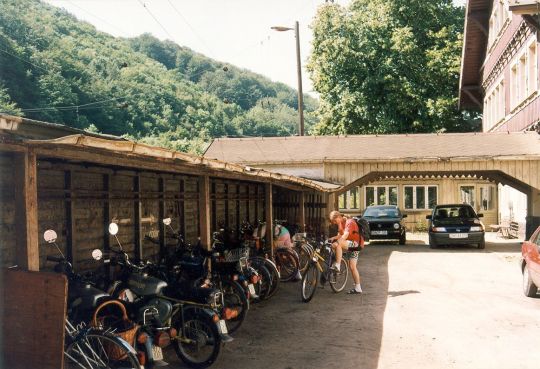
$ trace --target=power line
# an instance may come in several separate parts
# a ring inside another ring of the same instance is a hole
[[[86,10],[74,2],[70,0],[59,0],[61,1],[65,1],[91,16],[109,26],[115,29],[129,38],[129,34],[116,26],[116,25],[113,24]]]
[[[31,65],[46,72],[50,72],[48,70],[31,62],[30,61],[20,57],[7,51],[8,50],[0,49],[0,51],[1,51],[13,57]]]
[[[125,96],[124,97],[120,97],[103,100],[98,101],[79,105],[75,105],[55,107],[44,107],[34,108],[20,109],[21,111],[26,112],[37,112],[41,111],[60,110],[58,111],[65,110],[72,110],[77,109],[82,110],[98,108],[102,108],[102,105],[98,106],[93,106],[98,104],[102,104],[106,102],[115,101],[129,98]],[[134,97],[145,93],[139,93],[132,95]]]
[[[208,46],[205,41],[198,33],[195,29],[174,5],[171,1],[172,0],[167,0],[170,5],[189,27],[193,32],[195,35],[211,55],[214,57],[216,55],[212,51]]]
[[[170,39],[174,41],[174,38],[167,30],[163,25],[154,15],[149,9],[146,5],[142,0],[138,0],[138,1],[145,9],[149,14],[170,38]]]

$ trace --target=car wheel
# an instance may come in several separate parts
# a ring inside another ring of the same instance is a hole
[[[523,269],[523,291],[526,297],[535,297],[537,293],[538,288],[537,287],[531,279],[528,271],[528,267],[525,265]]]
[[[485,249],[485,239],[482,239],[480,243],[478,243],[478,249]]]
[[[405,233],[400,237],[399,242],[400,245],[405,245],[406,243],[406,235]]]

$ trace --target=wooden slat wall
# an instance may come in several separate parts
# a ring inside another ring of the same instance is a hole
[[[73,248],[74,265],[77,270],[85,270],[94,269],[99,266],[91,257],[91,250],[106,247],[108,219],[120,223],[118,237],[124,248],[132,257],[136,256],[136,204],[140,196],[140,227],[142,255],[146,259],[156,259],[160,251],[160,246],[144,239],[145,234],[158,239],[161,220],[159,203],[163,203],[163,217],[171,217],[173,228],[181,231],[189,242],[196,242],[199,235],[197,177],[175,175],[160,173],[139,172],[122,170],[115,171],[99,167],[87,167],[41,161],[38,176],[38,190],[39,202],[38,211],[40,242],[40,269],[50,270],[55,263],[46,262],[46,255],[58,253],[53,247],[44,243],[41,236],[46,229],[54,229],[59,235],[57,243],[65,254],[69,255],[69,247]],[[66,207],[72,204],[72,213],[73,243],[69,246],[68,228],[69,222]],[[67,190],[65,181],[67,172],[71,173],[72,188]],[[109,238],[109,243],[116,248],[115,238]],[[139,179],[140,193],[136,192],[137,177]],[[13,261],[5,260],[2,265],[7,265]],[[110,181],[110,193],[106,188]],[[10,221],[8,215],[2,218]]]
[[[0,209],[0,255],[2,266],[11,266],[17,264],[15,229],[15,221],[16,223],[14,192],[16,190],[13,185],[14,181],[13,176],[14,160],[12,154],[2,153],[0,156],[0,200],[1,204]]]
[[[237,236],[242,222],[246,220],[253,224],[259,220],[264,220],[264,185],[256,183],[234,181],[215,178],[211,178],[211,188],[210,199],[211,199],[212,219],[211,228],[213,233],[222,227],[231,231]]]

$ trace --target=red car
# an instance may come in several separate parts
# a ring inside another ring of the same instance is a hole
[[[528,297],[535,297],[540,285],[540,228],[539,226],[528,241],[524,241],[522,245],[522,256],[521,267],[523,275],[523,292]]]

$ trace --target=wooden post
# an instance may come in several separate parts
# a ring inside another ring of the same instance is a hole
[[[268,244],[271,248],[271,254],[273,259],[273,255],[273,215],[273,204],[272,183],[265,183],[265,211],[266,233],[266,239]]]
[[[112,219],[111,192],[110,192],[112,187],[111,182],[111,174],[103,174],[103,187],[105,192],[104,205],[103,212],[104,210],[103,223],[103,247],[105,252],[107,253],[111,250],[110,243],[110,235],[108,231],[108,227]],[[111,276],[111,270],[110,263],[105,263],[105,270],[106,282],[109,283]]]
[[[39,271],[38,215],[37,192],[37,161],[36,154],[30,149],[27,153],[17,154],[14,155],[14,174],[16,221],[17,247],[17,262],[19,267],[32,271]]]
[[[72,170],[66,170],[64,175],[65,181],[65,205],[66,227],[66,256],[68,260],[75,267],[75,258],[73,246],[74,244],[74,231],[75,229],[73,219],[73,212],[74,208],[72,194],[72,186],[73,182],[72,177]]]
[[[305,194],[302,190],[300,193],[299,202],[299,211],[298,215],[300,226],[300,232],[305,232],[306,228],[305,207]]]
[[[143,256],[142,241],[141,231],[142,231],[141,217],[142,209],[140,189],[141,187],[141,180],[140,175],[138,172],[134,178],[134,191],[135,195],[134,204],[134,234],[135,256],[137,260],[142,260]]]
[[[103,231],[104,236],[103,240],[104,250],[109,252],[110,248],[110,236],[108,232],[108,227],[111,221],[112,216],[111,195],[111,176],[108,174],[103,174],[103,185],[105,193],[104,204],[104,218],[103,225],[104,233]]]
[[[163,177],[158,178],[159,196],[158,226],[159,232],[159,250],[160,258],[164,256],[166,251],[165,240],[165,226],[163,220],[165,217],[165,181]]]
[[[211,221],[210,186],[210,180],[209,176],[203,176],[199,178],[199,213],[200,235],[202,245],[208,250],[212,249],[211,248]]]

